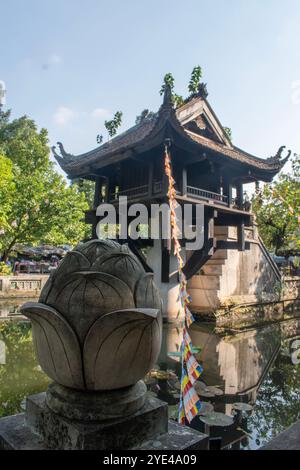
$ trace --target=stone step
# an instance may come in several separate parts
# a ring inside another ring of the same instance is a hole
[[[211,259],[215,260],[217,259],[221,259],[226,260],[228,256],[228,251],[225,249],[217,249]]]
[[[191,289],[214,290],[218,290],[220,286],[220,276],[216,275],[194,275],[190,280],[188,284],[188,288]]]
[[[191,305],[191,309],[214,309],[219,307],[220,303],[217,294],[216,290],[210,290],[206,289],[206,290],[191,288],[192,289],[188,289],[188,291],[192,299]]]
[[[223,266],[225,264],[226,260],[224,259],[220,259],[210,258],[205,264],[204,266]]]
[[[202,273],[206,275],[216,275],[220,276],[222,275],[223,267],[224,263],[220,264],[210,264],[206,263],[201,269]]]

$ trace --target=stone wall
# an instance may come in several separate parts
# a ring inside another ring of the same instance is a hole
[[[49,276],[50,275],[22,274],[24,275],[6,276],[0,276],[0,298],[32,297],[38,297]]]

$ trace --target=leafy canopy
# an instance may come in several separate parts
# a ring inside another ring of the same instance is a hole
[[[0,163],[1,174],[0,193],[0,255],[5,261],[16,243],[25,243],[36,244],[41,242],[57,244],[75,244],[84,237],[86,228],[82,221],[83,211],[88,208],[85,195],[79,191],[77,186],[69,186],[61,175],[56,172],[50,158],[47,130],[43,129],[38,131],[34,121],[25,116],[11,121],[9,113],[4,113],[0,112],[0,148],[1,152]]]
[[[300,156],[295,154],[292,163],[292,172],[288,174],[282,173],[279,177],[273,184],[265,186],[262,192],[255,196],[253,202],[253,209],[256,215],[259,228],[262,237],[269,250],[273,251],[277,254],[283,254],[294,251],[296,252],[300,250],[300,227],[299,223],[300,209]]]

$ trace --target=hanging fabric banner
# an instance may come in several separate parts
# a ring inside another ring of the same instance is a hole
[[[191,299],[187,292],[187,282],[186,277],[183,271],[184,263],[181,253],[181,245],[179,241],[179,230],[176,215],[176,209],[178,205],[176,198],[175,180],[172,175],[171,160],[167,145],[165,145],[165,173],[168,178],[168,196],[170,211],[171,236],[174,247],[174,254],[177,258],[178,264],[179,286],[179,300],[184,313],[184,321],[183,338],[181,348],[181,360],[182,366],[180,399],[178,421],[181,424],[185,424],[185,419],[190,423],[198,414],[201,408],[201,404],[199,398],[193,385],[202,373],[202,369],[194,356],[192,342],[187,330],[195,320],[188,306],[191,302]]]

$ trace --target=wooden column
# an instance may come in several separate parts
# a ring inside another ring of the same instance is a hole
[[[187,196],[187,168],[185,167],[183,168],[182,169],[182,185],[181,183],[182,196]]]
[[[232,186],[230,183],[228,186],[228,206],[231,207],[232,205]]]
[[[148,170],[148,194],[149,198],[151,198],[153,194],[153,188],[154,180],[153,182],[154,168],[154,164],[153,160],[150,160]]]
[[[242,183],[238,183],[237,186],[237,199],[238,207],[239,209],[243,209],[243,185]]]
[[[223,186],[224,190],[223,193],[228,199],[228,206],[231,207],[232,205],[232,189],[233,187],[231,183],[226,182]]]
[[[105,179],[105,196],[104,200],[106,203],[109,202],[109,179],[107,176]]]
[[[95,181],[95,188],[94,197],[94,201],[93,205],[95,210],[99,205],[101,201],[101,193],[102,181],[102,177],[97,177]]]

